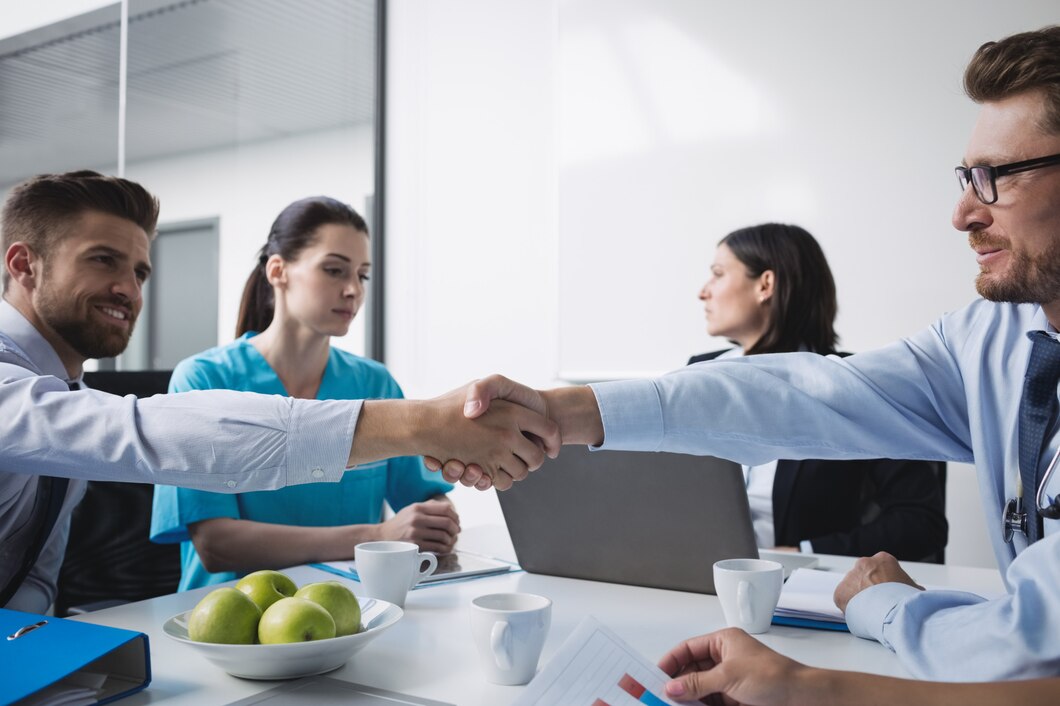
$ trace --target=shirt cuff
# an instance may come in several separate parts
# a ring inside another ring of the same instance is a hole
[[[813,548],[812,544],[810,540],[802,540],[799,544],[799,548],[802,553],[813,553]]]
[[[658,391],[652,380],[629,380],[594,384],[590,385],[596,397],[604,430],[604,442],[599,449],[622,450],[656,450],[662,443],[664,427],[662,407]]]
[[[903,583],[889,582],[872,586],[858,593],[849,601],[845,614],[846,621],[851,633],[860,637],[876,640],[893,651],[893,647],[884,638],[884,628],[892,622],[901,604],[913,596],[921,594],[921,590]]]
[[[287,485],[295,485],[313,482],[338,482],[346,471],[356,426],[362,406],[362,401],[327,401],[292,399],[292,405],[287,443],[288,450]]]

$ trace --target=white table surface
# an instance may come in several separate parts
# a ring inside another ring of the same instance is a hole
[[[682,639],[725,627],[720,605],[715,596],[560,578],[521,572],[417,589],[409,594],[402,619],[329,677],[462,705],[495,706],[512,703],[523,687],[496,686],[485,682],[469,631],[468,607],[472,598],[486,593],[516,591],[537,593],[553,600],[552,626],[541,657],[543,667],[585,615],[594,615],[653,662]],[[161,628],[167,618],[191,608],[211,589],[201,589],[130,604],[82,616],[80,620],[144,632],[150,639],[153,679],[149,689],[119,702],[125,705],[156,703],[195,706],[225,704],[271,688],[278,682],[246,680],[229,676],[193,650],[166,637]],[[908,676],[890,651],[878,644],[845,633],[774,626],[760,640],[782,653],[815,666]],[[950,586],[996,595],[1004,590],[997,570],[909,563],[904,565],[916,581],[937,586]],[[503,558],[515,558],[504,527],[465,528],[459,547]],[[305,566],[285,570],[298,584],[340,577]],[[854,561],[849,557],[821,556],[821,566],[841,572]],[[344,581],[357,595],[364,595],[361,583]]]

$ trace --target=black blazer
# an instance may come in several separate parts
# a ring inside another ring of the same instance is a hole
[[[943,490],[940,479],[944,477],[945,464],[932,461],[873,459],[867,460],[784,460],[778,461],[773,490],[775,539],[777,546],[797,546],[803,540],[811,540],[815,552],[855,556],[870,556],[879,551],[886,551],[903,560],[936,560],[941,558],[948,536]],[[717,351],[691,357],[689,364],[714,359],[725,351]]]

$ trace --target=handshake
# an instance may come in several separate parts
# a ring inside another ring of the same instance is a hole
[[[493,486],[503,491],[541,466],[547,456],[555,459],[563,443],[597,445],[603,442],[603,428],[595,396],[589,387],[575,387],[538,391],[498,375],[493,375],[431,400],[371,400],[364,403],[348,461],[351,466],[379,459],[403,455],[424,455],[428,468],[441,472],[447,480],[483,490]]]

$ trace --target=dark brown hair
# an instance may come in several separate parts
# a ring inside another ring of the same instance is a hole
[[[838,337],[834,329],[837,306],[835,282],[825,256],[818,243],[809,232],[795,225],[769,223],[736,230],[718,242],[727,246],[738,260],[747,268],[749,277],[756,278],[769,269],[774,273],[774,291],[769,303],[769,320],[766,331],[744,354],[748,355],[797,351],[803,348],[822,354],[835,353]]]
[[[1042,90],[1045,103],[1045,124],[1039,126],[1043,131],[1056,133],[1060,131],[1060,26],[1054,25],[1038,30],[1015,34],[998,41],[985,43],[978,49],[967,67],[964,76],[964,88],[968,96],[977,103],[999,101],[1027,91]]]
[[[82,214],[91,211],[101,212],[131,221],[143,229],[150,239],[154,237],[159,213],[159,201],[139,184],[122,178],[105,176],[93,171],[83,170],[58,174],[44,174],[36,176],[16,186],[5,202],[0,220],[3,253],[15,242],[24,242],[46,261],[57,244],[74,234],[69,226]],[[2,267],[4,292],[7,286],[8,274]]]
[[[258,260],[245,285],[237,319],[236,336],[240,336],[249,331],[260,332],[266,329],[273,319],[275,302],[273,289],[265,274],[265,264],[272,255],[276,254],[286,261],[294,261],[304,249],[313,244],[318,229],[322,226],[331,224],[348,225],[367,235],[368,229],[366,222],[351,206],[330,197],[319,196],[301,199],[287,206],[274,221],[265,244],[260,250]]]

